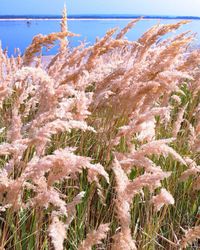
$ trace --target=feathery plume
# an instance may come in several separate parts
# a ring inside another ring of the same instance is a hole
[[[162,207],[164,205],[168,205],[172,204],[173,206],[174,202],[174,199],[172,195],[164,188],[162,188],[159,194],[155,196],[153,196],[151,201],[154,205],[156,211],[159,211]]]
[[[52,33],[48,35],[44,36],[40,34],[34,37],[31,44],[26,50],[24,54],[23,61],[23,65],[26,66],[30,65],[33,59],[35,54],[41,52],[41,48],[44,46],[47,47],[45,46],[53,45],[55,41],[59,39],[63,39],[67,36],[78,36],[68,31],[66,32],[62,32]]]
[[[48,232],[49,230],[49,236],[50,236],[55,249],[56,250],[62,250],[64,249],[63,246],[64,239],[66,238],[66,230],[65,226],[63,222],[59,220],[58,216],[54,215],[52,215],[52,222],[49,227]]]
[[[78,250],[91,250],[94,245],[102,243],[101,242],[101,240],[105,239],[109,230],[109,224],[101,224],[98,228],[98,229],[93,231],[89,233],[88,234],[85,240],[79,245]]]
[[[195,240],[200,239],[200,226],[196,226],[196,227],[190,229],[186,231],[185,235],[181,242],[181,246],[185,248],[189,245],[191,245]]]

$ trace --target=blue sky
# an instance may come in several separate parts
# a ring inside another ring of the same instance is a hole
[[[68,13],[71,14],[91,14],[89,13],[98,14],[144,14],[175,15],[187,15],[200,16],[200,0],[66,0],[68,1],[62,0],[0,0],[0,15],[4,15],[13,14],[17,15],[26,14],[60,14],[64,4],[64,2],[67,2]]]

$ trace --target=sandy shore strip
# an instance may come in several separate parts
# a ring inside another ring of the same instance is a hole
[[[58,18],[50,19],[46,18],[40,19],[42,18],[23,18],[7,19],[1,19],[0,17],[0,21],[61,21],[62,19]],[[128,20],[139,19],[137,18],[68,18],[68,20],[78,21],[82,21],[87,20],[85,21],[101,20]],[[151,20],[150,18],[146,18],[146,19]]]
[[[69,18],[66,20],[73,21],[96,21],[94,20],[103,21],[110,21],[115,20],[113,21],[122,20],[131,20],[143,18],[140,20],[161,20],[159,19],[166,20],[200,20],[200,19],[186,18],[171,18],[159,17],[153,18],[139,17],[135,17],[131,18],[127,17],[129,18]],[[4,21],[28,21],[26,22],[35,21],[60,21],[63,19],[59,18],[14,18],[8,19],[4,18],[0,18],[0,22],[2,21],[6,22]]]

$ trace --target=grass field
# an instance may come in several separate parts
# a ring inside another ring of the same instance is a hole
[[[123,250],[146,249],[200,249],[200,198],[199,194],[200,184],[200,154],[200,81],[200,50],[192,48],[193,34],[189,32],[171,36],[165,40],[161,37],[187,23],[185,20],[174,24],[158,24],[147,31],[136,41],[128,41],[123,36],[140,20],[133,20],[121,31],[114,29],[110,30],[92,46],[87,46],[83,43],[74,49],[69,48],[67,37],[77,35],[68,31],[66,23],[67,18],[64,10],[60,32],[34,37],[32,44],[27,48],[24,54],[14,58],[8,58],[5,51],[0,50],[0,166],[0,249],[31,250],[68,249],[72,250],[101,249]],[[41,63],[41,47],[52,47],[55,40],[60,40],[60,52],[49,60],[48,66]]]

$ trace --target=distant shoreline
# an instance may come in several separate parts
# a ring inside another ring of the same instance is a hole
[[[68,18],[70,20],[110,20],[117,19],[115,20],[133,19],[140,18],[142,17],[144,19],[181,19],[196,20],[200,20],[200,17],[196,16],[169,16],[151,15],[69,15]],[[1,15],[0,17],[0,21],[7,21],[12,20],[10,21],[25,20],[59,20],[63,17],[59,16],[43,15],[21,15],[17,16],[13,15]]]
[[[0,18],[0,22],[4,22],[19,21],[24,21],[28,22],[35,21],[61,21],[61,18],[50,18],[52,19],[44,18],[22,18],[4,19]],[[69,21],[91,21],[95,20],[102,21],[100,20],[105,21],[114,20],[128,20],[139,19],[135,17],[131,17],[133,18],[68,18]],[[143,17],[142,20],[160,20],[158,19],[167,20],[191,20],[195,21],[200,20],[200,18],[196,19],[186,18],[165,18],[161,17],[155,18],[147,18]]]
[[[34,21],[61,21],[61,19],[57,18],[58,19],[39,18],[32,18],[34,19],[27,18],[23,18],[7,19],[1,19],[0,17],[0,22],[2,21],[6,22],[4,21],[25,21],[29,22]],[[73,21],[84,21],[103,20],[101,21],[106,20],[128,20],[139,19],[134,17],[135,18],[68,18],[68,20]],[[154,20],[158,19],[173,20],[179,20],[176,18],[177,19],[173,18],[167,19],[168,18],[142,18],[142,20]],[[186,19],[189,20],[193,20],[191,19]],[[182,20],[181,17],[180,20]],[[184,20],[186,20],[185,18]],[[196,18],[195,20],[197,20]],[[200,20],[199,18],[198,20]]]

